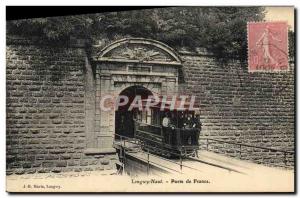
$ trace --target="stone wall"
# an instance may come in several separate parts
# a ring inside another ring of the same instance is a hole
[[[95,151],[85,155],[88,139],[86,134],[93,131],[93,120],[86,119],[88,114],[93,114],[93,93],[94,88],[93,69],[87,70],[86,65],[87,56],[83,47],[75,45],[67,45],[50,46],[16,38],[7,40],[6,62],[6,107],[7,173],[20,173],[49,172],[114,169],[118,160],[115,153],[100,154]],[[185,53],[179,53],[183,61],[183,69],[186,82],[183,90],[196,95],[201,108],[201,116],[203,124],[201,143],[202,148],[206,148],[206,138],[213,138],[226,141],[287,150],[294,150],[294,71],[292,63],[291,71],[286,73],[255,73],[251,74],[244,70],[236,62],[221,66],[209,55]],[[241,158],[269,165],[281,166],[284,162],[283,153],[254,148],[242,147]],[[229,144],[211,142],[208,149],[234,157],[240,157],[239,147]],[[288,154],[288,165],[293,166],[293,156]]]
[[[100,169],[112,169],[114,165],[113,161],[117,160],[115,154],[106,156],[102,155],[90,156],[83,154],[86,148],[85,121],[85,50],[80,47],[75,47],[49,46],[46,44],[33,44],[36,42],[20,39],[11,39],[7,40],[6,59],[6,112],[7,168],[8,173],[16,172],[17,174],[39,172],[55,172],[75,170],[75,171],[88,170],[95,168]]]
[[[248,73],[247,69],[242,69],[241,65],[237,62],[220,65],[212,57],[205,55],[181,53],[184,64],[185,79],[188,92],[196,95],[201,108],[201,115],[203,126],[201,141],[202,148],[206,148],[206,138],[210,138],[232,142],[264,147],[280,149],[287,151],[294,151],[294,118],[295,113],[294,108],[294,68],[292,63],[290,63],[291,68],[289,72],[277,73]],[[242,151],[241,158],[269,165],[284,166],[284,153],[256,148],[242,146]],[[235,157],[240,157],[239,146],[220,142],[209,141],[209,145],[208,149],[219,153],[223,153]],[[294,158],[292,154],[287,154],[287,165],[292,166]]]

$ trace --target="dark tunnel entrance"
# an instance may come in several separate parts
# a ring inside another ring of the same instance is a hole
[[[134,136],[134,124],[133,119],[138,117],[138,108],[134,108],[130,111],[130,106],[136,96],[140,96],[142,98],[140,99],[145,99],[149,97],[151,95],[153,95],[151,91],[146,88],[142,86],[132,86],[123,90],[120,94],[120,96],[126,96],[128,97],[128,101],[127,105],[121,106],[115,113],[115,135],[116,133],[115,139],[119,139],[118,135],[133,138]],[[123,102],[122,100],[119,102]]]

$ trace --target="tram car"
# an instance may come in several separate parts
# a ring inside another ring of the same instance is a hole
[[[164,104],[164,108],[161,108],[162,103],[161,101],[157,104],[144,109],[144,105],[147,104],[147,99],[142,102],[143,106],[143,110],[136,113],[134,120],[134,136],[141,141],[141,143],[143,150],[169,158],[178,158],[184,156],[197,156],[199,147],[199,137],[201,129],[200,114],[200,110],[198,109],[188,110],[189,103],[185,103],[184,108],[179,105],[180,101],[176,101],[174,106],[167,103]]]

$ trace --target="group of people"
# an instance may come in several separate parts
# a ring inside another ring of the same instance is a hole
[[[162,122],[163,127],[168,127],[175,128],[186,129],[201,128],[200,113],[196,112],[194,114],[182,112],[175,112],[169,113],[171,112],[166,112]]]

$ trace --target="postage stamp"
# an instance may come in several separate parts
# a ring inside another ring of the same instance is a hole
[[[286,22],[278,21],[274,22],[250,22],[247,27],[248,33],[248,72],[274,72],[287,71],[289,70],[288,57],[288,27]]]

